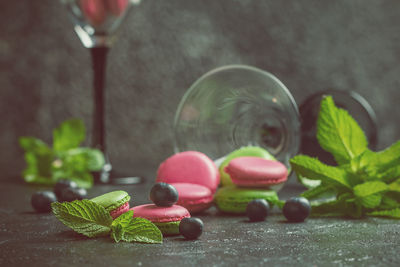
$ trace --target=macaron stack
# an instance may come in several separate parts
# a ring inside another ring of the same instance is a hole
[[[152,188],[150,194],[150,198],[154,204],[150,204],[140,205],[132,208],[133,212],[133,217],[139,217],[144,218],[154,223],[160,230],[164,236],[175,235],[180,234],[179,230],[179,226],[182,219],[190,217],[189,211],[185,208],[179,205],[175,205],[178,199],[178,193],[174,186],[164,183],[156,183]]]
[[[182,206],[189,210],[191,214],[201,212],[209,208],[213,203],[214,195],[220,182],[220,175],[214,162],[203,153],[195,151],[185,151],[173,155],[160,164],[157,174],[156,181],[170,184],[175,187],[178,192],[179,196],[177,204]]]
[[[222,186],[218,191],[215,197],[215,201],[219,210],[229,213],[244,214],[246,211],[247,204],[253,200],[258,199],[264,199],[272,205],[278,201],[279,199],[275,190],[270,187],[276,185],[283,183],[287,180],[288,172],[286,167],[265,150],[259,147],[244,147],[235,151],[228,155],[220,167],[220,173],[223,178],[222,182]]]

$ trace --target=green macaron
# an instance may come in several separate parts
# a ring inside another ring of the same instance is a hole
[[[130,200],[130,197],[128,193],[124,191],[120,190],[118,191],[113,191],[99,196],[91,199],[91,201],[92,201],[104,207],[109,212],[119,208],[121,206]]]
[[[278,202],[279,200],[277,193],[274,190],[241,188],[233,185],[228,185],[230,186],[221,187],[217,192],[215,196],[215,202],[219,210],[223,212],[237,214],[243,214],[246,212],[247,204],[251,201],[257,199],[264,199],[269,202],[271,206]]]
[[[224,169],[229,163],[232,159],[240,157],[260,157],[266,159],[272,160],[276,160],[274,156],[272,155],[266,150],[260,147],[254,146],[247,146],[236,150],[227,155],[225,159],[220,166],[219,169],[221,181],[222,186],[233,185],[233,183],[230,178],[229,174],[226,173]]]

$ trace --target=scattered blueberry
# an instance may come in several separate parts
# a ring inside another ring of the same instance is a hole
[[[186,218],[182,219],[179,225],[179,231],[181,235],[182,235],[187,239],[192,240],[196,239],[202,234],[203,228],[203,223],[201,219],[192,217],[190,218]]]
[[[283,213],[287,220],[291,222],[301,222],[305,220],[309,215],[311,210],[311,207],[309,202],[306,198],[302,197],[293,197],[286,201],[283,208]]]
[[[156,183],[152,188],[150,192],[150,198],[156,206],[169,207],[175,204],[178,200],[178,192],[175,187],[169,184],[165,183]]]
[[[59,199],[59,201],[63,202],[64,201],[70,202],[76,200],[80,200],[84,199],[87,195],[87,191],[83,188],[78,188],[78,187],[76,188],[67,188],[63,190],[62,191],[61,196]]]
[[[265,220],[269,213],[270,207],[268,203],[265,199],[256,199],[249,202],[246,209],[246,213],[250,221],[263,221]]]
[[[57,201],[56,197],[54,193],[50,191],[41,191],[34,193],[31,198],[31,204],[36,211],[39,212],[50,212],[51,210],[51,203],[55,202]]]
[[[77,188],[78,186],[76,183],[76,182],[70,180],[62,179],[63,180],[59,180],[55,185],[53,190],[58,199],[60,199],[62,194],[62,191],[67,188]]]

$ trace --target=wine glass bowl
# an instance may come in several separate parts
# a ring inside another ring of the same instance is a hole
[[[132,4],[139,4],[141,0],[61,0],[67,9],[70,16],[75,24],[74,28],[81,41],[85,47],[90,48],[98,46],[111,46],[115,39],[115,34],[121,23],[126,16]]]
[[[175,152],[190,150],[195,150],[205,153],[214,160],[221,158],[234,150],[243,146],[258,146],[266,149],[279,160],[288,166],[290,158],[297,153],[300,142],[300,122],[298,108],[288,89],[273,75],[265,71],[253,67],[242,65],[229,65],[210,71],[196,81],[185,94],[179,105],[175,116],[174,127],[174,143]]]

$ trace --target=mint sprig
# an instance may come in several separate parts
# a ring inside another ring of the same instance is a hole
[[[107,235],[111,230],[112,218],[105,208],[98,204],[89,200],[83,199],[85,200],[76,200],[72,202],[65,202],[61,203],[57,202],[52,203],[52,210],[55,216],[65,225],[69,227],[75,231],[88,237],[92,237],[101,236]]]
[[[105,162],[104,155],[100,150],[91,148],[79,147],[84,140],[86,133],[85,127],[82,121],[78,119],[71,119],[64,122],[58,127],[53,130],[53,146],[51,147],[44,142],[34,137],[20,137],[19,142],[25,153],[26,168],[22,174],[26,182],[33,183],[53,185],[60,179],[69,179],[77,182],[78,186],[85,188],[90,188],[93,184],[93,177],[91,172],[101,170]]]
[[[143,218],[133,218],[133,211],[129,211],[116,218],[112,223],[111,229],[112,229],[111,235],[113,239],[117,242],[122,241],[130,242],[153,243],[162,243],[162,234],[158,227],[148,220]]]
[[[379,216],[400,219],[400,141],[380,152],[373,152],[367,148],[368,144],[365,134],[355,120],[344,110],[336,107],[331,96],[327,96],[321,102],[321,107],[317,123],[317,139],[322,148],[333,155],[338,165],[334,166],[327,165],[314,158],[303,155],[298,155],[291,159],[290,163],[299,180],[309,189],[301,194],[312,201],[312,215],[317,216],[347,216],[358,218],[365,216]]]
[[[151,222],[142,218],[133,218],[133,211],[129,211],[116,218],[114,221],[104,207],[90,200],[85,199],[83,200],[76,200],[72,202],[66,202],[60,203],[58,202],[52,203],[52,210],[57,219],[76,232],[89,237],[105,236],[111,234],[111,236],[116,242],[123,241],[130,242],[153,243],[162,243],[162,232]]]

